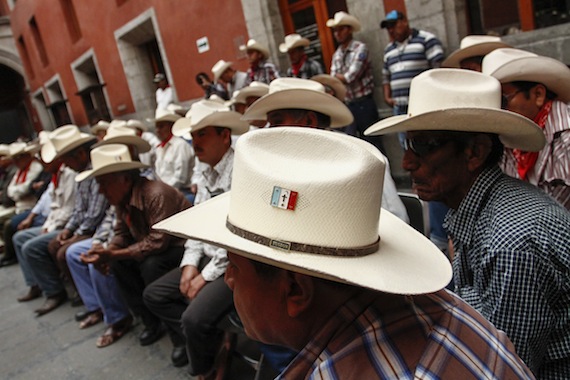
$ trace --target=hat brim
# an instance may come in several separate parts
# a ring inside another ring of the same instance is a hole
[[[460,68],[460,64],[463,60],[471,57],[484,56],[497,49],[502,48],[510,48],[511,46],[505,43],[501,42],[488,42],[476,44],[462,49],[459,49],[453,52],[442,62],[441,67],[446,68]]]
[[[452,276],[451,266],[443,253],[425,237],[401,220],[382,208],[379,227],[380,246],[377,252],[361,257],[344,257],[302,253],[293,251],[284,251],[259,244],[233,234],[226,227],[226,220],[230,204],[230,191],[177,214],[156,224],[153,228],[186,238],[197,239],[251,259],[289,270],[334,281],[363,287],[384,292],[398,294],[419,294],[430,293],[441,289],[448,284]]]
[[[227,62],[221,66],[216,72],[213,72],[214,76],[213,80],[215,81],[213,82],[217,82],[222,74],[229,68],[231,67],[233,63],[231,62]]]
[[[527,151],[539,151],[544,147],[545,141],[544,133],[533,121],[521,115],[505,110],[474,108],[458,108],[428,112],[416,116],[400,115],[387,118],[372,125],[365,131],[364,135],[380,135],[399,132],[416,131],[455,131],[493,133],[497,134],[505,147]]]
[[[137,136],[117,136],[109,138],[103,140],[92,146],[94,148],[105,145],[111,144],[115,144],[134,145],[137,149],[139,153],[145,153],[150,151],[151,147],[149,143],[145,140]]]
[[[570,69],[563,63],[553,58],[541,56],[524,57],[508,62],[491,73],[485,73],[498,79],[501,83],[505,83],[517,81],[527,81],[541,83],[546,86],[549,90],[557,94],[559,100],[566,103],[570,101]]]
[[[290,46],[285,43],[281,43],[279,46],[279,51],[282,53],[286,53],[290,50],[300,47],[306,47],[310,45],[310,41],[309,40],[305,38],[300,38],[302,39],[297,40],[291,45]]]
[[[44,144],[41,149],[41,156],[42,160],[46,163],[50,163],[56,159],[61,157],[67,153],[80,146],[88,142],[96,139],[96,136],[88,135],[84,133],[80,133],[80,138],[72,142],[59,151],[55,151],[57,150],[50,144]]]
[[[95,177],[116,172],[126,171],[135,169],[148,168],[149,166],[140,162],[117,162],[94,169],[86,170],[78,174],[75,178],[75,182],[80,182],[89,178]]]
[[[339,80],[327,74],[317,74],[309,79],[316,81],[333,89],[337,98],[342,102],[344,102],[346,95],[347,90],[345,85]]]
[[[243,120],[266,120],[268,112],[281,109],[303,109],[318,112],[330,116],[331,120],[330,128],[340,128],[351,124],[354,119],[353,115],[345,104],[335,97],[326,93],[302,89],[288,89],[265,95],[253,103],[247,110],[242,117]]]
[[[205,117],[193,126],[190,118],[183,118],[176,121],[172,128],[173,135],[181,137],[209,126],[229,128],[232,135],[240,135],[249,131],[249,125],[241,120],[240,121],[241,114],[233,111],[228,111],[224,112],[215,112]]]

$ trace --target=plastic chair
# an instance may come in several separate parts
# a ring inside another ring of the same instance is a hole
[[[427,203],[423,202],[416,194],[403,192],[397,192],[404,205],[408,214],[410,221],[410,225],[423,234],[429,238],[429,223],[428,216]]]

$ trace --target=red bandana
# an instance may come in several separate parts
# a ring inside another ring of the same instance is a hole
[[[174,135],[170,135],[167,139],[161,142],[156,146],[158,147],[163,147],[170,141],[173,136]]]
[[[515,158],[517,162],[517,167],[519,176],[521,180],[526,180],[528,172],[533,168],[536,163],[538,156],[538,152],[528,152],[522,151],[518,149],[513,149],[513,153]],[[543,105],[536,116],[533,121],[542,129],[544,130],[547,119],[552,107],[553,102],[554,101],[550,100]]]
[[[292,72],[294,77],[298,77],[298,74],[301,68],[307,59],[307,55],[305,53],[303,56],[297,64],[292,64]]]
[[[16,175],[16,184],[20,184],[25,182],[30,166],[32,162],[31,160],[26,167],[18,171]]]

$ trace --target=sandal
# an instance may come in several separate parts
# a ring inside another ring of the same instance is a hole
[[[97,324],[103,320],[103,314],[100,309],[95,311],[90,313],[89,313],[87,317],[82,320],[79,325],[79,329],[84,329],[92,326],[96,324]]]
[[[107,327],[103,335],[98,338],[96,344],[97,348],[102,348],[110,345],[121,338],[125,334],[127,333],[130,328],[134,319],[129,315],[123,319],[118,322]]]

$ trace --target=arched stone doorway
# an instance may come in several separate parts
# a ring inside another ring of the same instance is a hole
[[[9,67],[4,65],[0,65],[0,143],[9,143],[14,141],[18,138],[30,139],[33,134],[33,130],[27,105],[29,98],[27,94],[24,78],[17,72]]]

